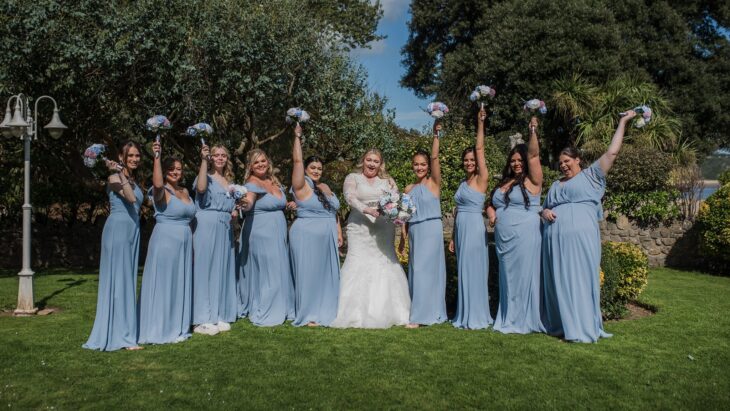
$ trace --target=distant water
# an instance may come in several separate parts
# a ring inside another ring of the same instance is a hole
[[[707,186],[705,187],[704,187],[701,193],[701,198],[702,200],[706,199],[713,193],[719,189],[719,186]]]

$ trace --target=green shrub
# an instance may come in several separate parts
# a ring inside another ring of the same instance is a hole
[[[607,194],[634,192],[640,193],[664,190],[669,189],[669,174],[673,167],[674,163],[670,155],[657,150],[648,146],[633,146],[625,144],[617,158],[607,177]]]
[[[621,318],[626,312],[626,304],[630,301],[637,299],[646,286],[648,278],[648,258],[638,246],[629,243],[613,242],[604,242],[602,248],[602,263],[601,308],[604,318],[609,319]]]
[[[677,198],[679,193],[675,190],[659,190],[661,191],[641,192],[631,192],[615,193],[605,198],[603,204],[607,219],[614,220],[620,215],[624,215],[638,224],[643,227],[652,226],[656,226],[662,223],[668,223],[674,220],[680,216],[680,210],[676,203]]]
[[[708,197],[701,205],[697,220],[700,236],[700,250],[702,255],[706,257],[709,268],[715,271],[726,275],[730,274],[730,184],[724,184],[720,189]]]
[[[720,185],[727,185],[730,181],[730,168],[726,169],[726,170],[719,174],[718,178]]]

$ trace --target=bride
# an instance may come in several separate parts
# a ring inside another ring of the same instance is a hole
[[[344,196],[351,209],[346,229],[348,245],[347,255],[341,270],[340,291],[337,317],[330,326],[337,328],[387,328],[393,325],[407,325],[409,320],[410,302],[408,287],[404,272],[395,254],[394,243],[395,226],[384,218],[379,218],[377,207],[378,199],[387,191],[398,190],[395,182],[387,175],[381,151],[375,149],[371,149],[365,153],[357,167],[357,171],[348,175],[344,183]]]

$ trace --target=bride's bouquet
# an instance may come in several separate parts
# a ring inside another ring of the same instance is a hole
[[[388,220],[397,225],[403,224],[410,220],[416,210],[415,204],[408,194],[401,195],[395,191],[391,191],[389,192],[384,192],[384,195],[379,199],[378,208],[379,210]]]

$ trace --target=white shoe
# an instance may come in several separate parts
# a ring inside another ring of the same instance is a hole
[[[216,325],[216,326],[220,332],[224,332],[229,331],[231,330],[231,326],[229,323],[221,321],[219,321]]]
[[[217,326],[213,324],[207,323],[206,324],[202,324],[195,326],[193,332],[195,333],[207,335],[215,335],[219,333],[219,330]]]

